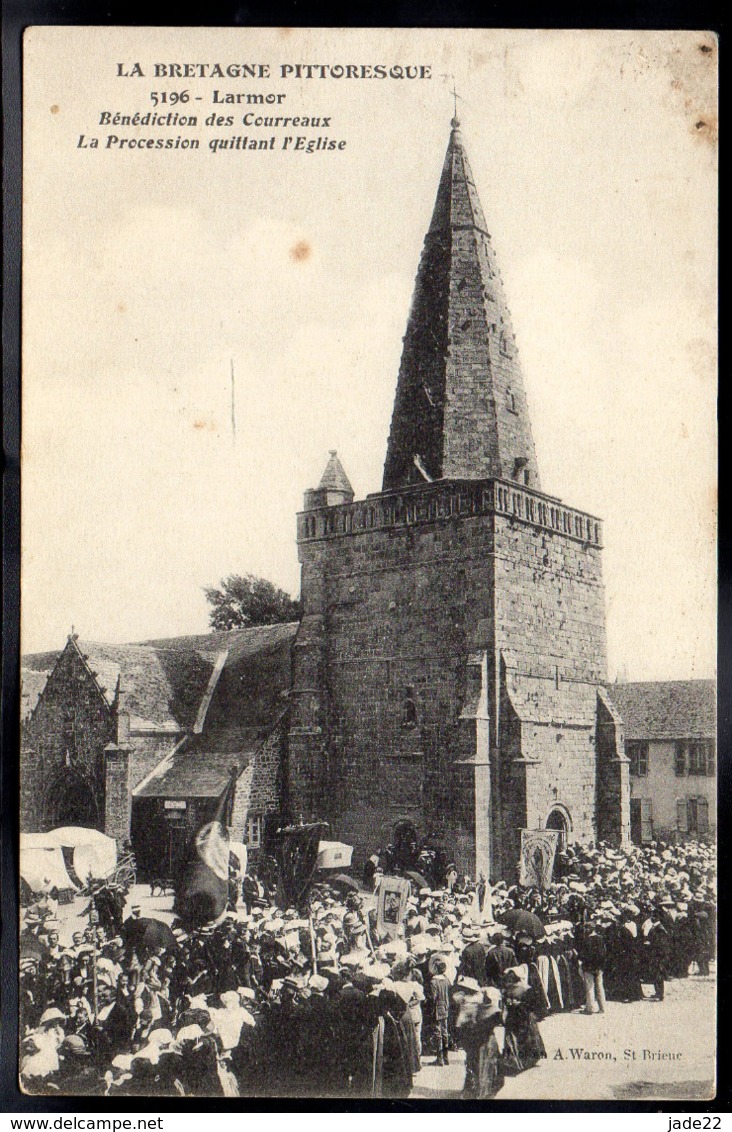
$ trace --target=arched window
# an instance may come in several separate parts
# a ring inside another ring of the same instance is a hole
[[[409,686],[404,689],[403,714],[402,726],[406,729],[412,729],[417,726],[417,708],[416,701],[414,697],[414,688]]]

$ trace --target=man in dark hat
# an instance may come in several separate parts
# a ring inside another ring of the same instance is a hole
[[[429,990],[430,996],[433,1003],[436,1035],[437,1056],[434,1064],[443,1066],[448,1064],[449,1038],[448,1021],[450,1014],[450,983],[446,976],[446,961],[440,957],[436,957],[433,962],[433,973]]]
[[[698,975],[703,976],[709,976],[709,964],[715,954],[716,930],[716,910],[713,903],[707,899],[703,890],[697,892],[689,903],[688,910],[691,960],[696,962]]]
[[[664,998],[666,973],[669,949],[669,932],[660,919],[654,906],[646,905],[641,908],[641,916],[646,915],[642,921],[640,938],[642,955],[643,981],[652,982],[654,986],[654,997],[661,1002]]]
[[[261,985],[268,994],[274,980],[282,978],[291,972],[291,965],[286,950],[282,943],[269,931],[264,931],[260,937],[259,958],[261,965]]]
[[[121,1050],[127,1046],[132,1038],[137,1019],[135,1008],[135,998],[134,987],[129,974],[124,970],[117,980],[114,1004],[104,1023],[105,1034],[113,1051]]]
[[[508,968],[514,966],[517,962],[516,952],[508,943],[508,929],[499,924],[489,929],[492,944],[487,952],[485,960],[485,984],[490,986],[499,987],[504,973]]]
[[[607,958],[605,941],[596,920],[587,919],[576,926],[574,934],[575,948],[582,966],[586,997],[584,1013],[593,1014],[597,1005],[600,1014],[605,1012],[604,970]]]
[[[248,913],[250,913],[256,901],[264,899],[264,888],[257,876],[254,867],[246,873],[242,881],[242,898]]]
[[[643,995],[641,976],[643,960],[642,951],[642,939],[639,935],[638,923],[639,907],[628,901],[621,905],[618,920],[613,929],[608,933],[607,942],[613,963],[613,997],[624,1002],[642,1001]]]
[[[458,970],[458,977],[468,977],[476,980],[481,986],[486,984],[486,956],[487,948],[481,940],[478,929],[474,925],[466,924],[461,929],[462,938],[467,945],[463,949]]]

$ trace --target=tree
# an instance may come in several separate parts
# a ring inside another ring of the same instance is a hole
[[[287,593],[266,579],[247,574],[242,576],[232,575],[221,581],[220,588],[204,587],[206,599],[212,607],[208,617],[213,630],[228,630],[234,628],[273,624],[299,620],[301,613],[300,602],[291,598]]]

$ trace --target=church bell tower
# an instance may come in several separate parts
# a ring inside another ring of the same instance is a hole
[[[564,840],[624,842],[629,837],[629,783],[620,722],[605,692],[606,652],[601,521],[542,492],[523,378],[503,284],[458,122],[455,117],[420,261],[403,346],[381,491],[357,501],[340,459],[332,452],[320,484],[307,492],[297,524],[304,613],[294,649],[287,786],[293,816],[329,821],[333,837],[355,845],[357,862],[392,840],[395,829],[409,822],[418,837],[441,841],[462,872],[506,879],[515,877],[522,829],[551,829]]]

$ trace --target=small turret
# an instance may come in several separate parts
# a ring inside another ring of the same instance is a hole
[[[312,510],[322,507],[353,503],[354,491],[335,450],[331,450],[328,462],[317,488],[307,490],[304,495],[304,510]]]

